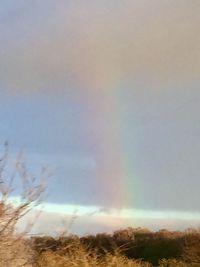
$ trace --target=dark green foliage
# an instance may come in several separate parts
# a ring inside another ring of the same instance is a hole
[[[46,250],[50,250],[55,251],[57,249],[58,245],[58,241],[53,238],[54,237],[48,236],[45,236],[41,237],[34,237],[32,238],[32,242],[36,251],[41,252],[45,251]]]
[[[186,262],[193,264],[192,266],[200,266],[200,233],[198,232],[193,232],[188,234],[184,237],[183,250],[183,257]]]
[[[165,258],[165,259],[176,258],[180,257],[182,252],[180,240],[164,238],[155,238],[153,239],[145,240],[141,240],[137,242],[134,250],[132,255],[127,255],[127,256],[135,258],[140,258],[153,264],[156,265],[158,264],[159,260]]]
[[[151,232],[145,229],[137,228],[138,229],[131,228],[120,230],[115,232],[111,235],[103,233],[101,234],[85,236],[80,238],[77,236],[71,236],[55,238],[49,237],[34,237],[33,239],[36,250],[40,253],[47,250],[56,251],[63,249],[67,253],[69,247],[73,244],[82,244],[87,249],[96,253],[100,257],[104,257],[107,252],[114,255],[115,252],[118,251],[130,259],[139,259],[151,263],[155,266],[157,266],[161,260],[166,259],[183,260],[192,267],[200,266],[200,235],[198,231],[189,234],[186,232],[170,232],[166,230],[162,230],[158,232]],[[168,264],[166,260],[165,265]]]
[[[97,254],[103,255],[108,252],[112,253],[116,250],[117,246],[117,245],[115,241],[112,236],[104,233],[100,234],[95,235],[97,236],[92,236],[92,235],[80,238],[82,244],[86,245],[89,248],[96,251]]]

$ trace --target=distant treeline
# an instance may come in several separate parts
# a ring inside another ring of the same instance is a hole
[[[45,251],[57,251],[65,248],[65,253],[72,248],[74,243],[80,243],[90,251],[94,251],[99,257],[104,257],[105,254],[110,253],[115,253],[118,251],[130,259],[139,259],[153,264],[154,266],[158,264],[161,259],[170,259],[185,260],[183,261],[193,264],[197,264],[191,266],[200,266],[200,230],[189,229],[183,232],[175,231],[169,231],[164,229],[156,232],[153,232],[146,229],[138,228],[129,228],[121,230],[115,231],[112,235],[104,233],[79,237],[75,235],[67,236],[63,236],[58,238],[54,238],[50,236],[32,237],[34,247],[39,254]]]

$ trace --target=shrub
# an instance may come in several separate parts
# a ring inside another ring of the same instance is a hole
[[[30,211],[34,208],[34,206],[39,204],[41,200],[42,194],[45,188],[42,179],[37,179],[31,175],[29,173],[23,161],[22,153],[19,153],[16,159],[13,171],[10,171],[11,167],[9,161],[10,157],[8,146],[6,142],[4,154],[0,160],[0,266],[5,267],[11,267],[34,266],[34,251],[31,249],[30,242],[24,238],[27,232],[30,228],[32,224],[28,224],[22,233],[16,232],[17,225],[22,218]],[[18,176],[19,180],[18,183],[21,185],[20,198],[17,204],[12,201],[13,187],[15,180]],[[46,175],[44,170],[40,173],[44,176]],[[9,176],[8,173],[12,173]]]

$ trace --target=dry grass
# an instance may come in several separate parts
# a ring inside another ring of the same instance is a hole
[[[113,267],[148,267],[152,266],[148,263],[143,263],[136,261],[130,260],[121,255],[106,255],[104,259],[100,259],[95,255],[82,254],[81,252],[79,256],[77,252],[76,255],[72,255],[62,256],[55,252],[49,252],[51,251],[47,252],[43,252],[40,257],[38,261],[38,267],[73,267],[71,266],[78,267],[106,267],[104,266]]]
[[[66,247],[54,252],[49,250],[41,253],[39,256],[37,261],[38,267],[154,267],[150,263],[139,261],[129,259],[118,251],[113,254],[107,253],[103,256],[99,257],[95,252],[92,252],[78,241],[75,243],[73,243]],[[160,261],[159,267],[194,267],[183,262],[175,260],[168,260],[162,259],[164,260]]]
[[[139,261],[130,260],[122,255],[118,254],[114,255],[108,254],[103,258],[98,258],[96,254],[91,255],[80,250],[73,254],[68,254],[64,256],[60,255],[59,252],[46,251],[41,254],[38,260],[38,267],[154,267],[150,263]],[[188,264],[174,259],[168,260],[163,259],[159,264],[159,267],[195,267],[195,265]]]

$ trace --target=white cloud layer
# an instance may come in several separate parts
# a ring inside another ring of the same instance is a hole
[[[100,232],[111,232],[121,228],[125,228],[130,226],[135,227],[141,227],[148,228],[152,230],[156,230],[164,228],[171,230],[182,230],[190,227],[199,228],[200,212],[162,211],[158,211],[126,209],[119,210],[115,209],[110,209],[108,210],[93,206],[67,205],[60,205],[48,203],[44,203],[43,208],[39,207],[31,212],[28,216],[23,219],[19,225],[19,228],[23,228],[28,222],[33,222],[35,219],[38,212],[40,214],[35,223],[31,231],[34,234],[43,234],[58,235],[64,233],[73,233],[81,235],[88,234],[92,234]]]

